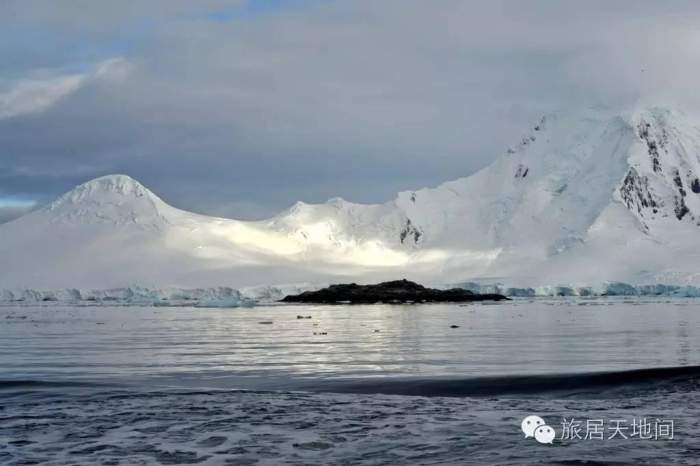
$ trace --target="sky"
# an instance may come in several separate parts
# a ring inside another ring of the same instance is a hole
[[[700,61],[700,1],[601,1],[313,0],[164,0],[105,2],[86,0],[0,0],[0,222],[8,221],[93,178],[112,173],[126,173],[144,184],[173,206],[201,213],[243,219],[263,219],[299,201],[320,202],[338,196],[354,202],[386,202],[399,191],[431,186],[475,172],[505,152],[545,113],[602,105],[623,109],[641,100],[693,108],[700,104],[696,90]]]

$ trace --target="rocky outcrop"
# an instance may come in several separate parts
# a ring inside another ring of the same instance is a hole
[[[411,239],[414,244],[418,244],[423,234],[421,230],[417,227],[412,224],[410,219],[407,219],[405,226],[401,231],[399,235],[400,240],[401,244],[405,243],[407,239]]]
[[[652,167],[654,172],[658,173],[662,171],[660,160],[660,150],[667,153],[666,146],[668,142],[668,134],[663,126],[661,129],[661,134],[659,135],[652,134],[652,127],[650,123],[642,121],[638,125],[638,135],[645,143],[647,147],[647,151],[651,159]]]
[[[619,190],[621,198],[629,210],[636,211],[642,217],[646,216],[644,214],[645,209],[651,209],[655,215],[658,211],[659,206],[651,189],[648,177],[640,175],[634,167],[631,167],[628,172]]]
[[[309,291],[296,295],[285,296],[280,302],[295,303],[341,304],[362,304],[385,303],[390,304],[413,303],[464,302],[485,301],[490,300],[497,301],[509,299],[501,294],[477,294],[461,288],[454,288],[446,290],[442,290],[427,288],[421,285],[404,279],[400,280],[385,282],[373,285],[343,284],[338,284],[316,291]]]

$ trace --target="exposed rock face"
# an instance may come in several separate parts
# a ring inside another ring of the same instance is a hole
[[[420,240],[422,235],[422,231],[414,226],[412,224],[410,219],[407,219],[405,226],[400,233],[400,241],[403,245],[407,239],[411,239],[414,244],[418,244]]]
[[[404,279],[371,285],[343,284],[338,284],[316,291],[309,291],[296,295],[288,295],[280,301],[285,302],[339,304],[349,303],[354,304],[370,304],[379,302],[393,304],[413,302],[418,303],[453,302],[467,302],[493,300],[497,301],[509,299],[501,294],[478,294],[459,288],[444,290],[432,289]]]

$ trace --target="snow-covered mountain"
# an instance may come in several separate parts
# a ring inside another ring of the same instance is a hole
[[[203,216],[173,208],[128,175],[111,175],[86,182],[49,205],[0,227],[0,287],[113,287],[137,284],[152,286],[245,286],[269,283],[325,282],[405,277],[432,283],[469,281],[502,282],[515,286],[563,284],[594,285],[606,281],[641,283],[700,284],[698,268],[700,231],[700,125],[684,113],[660,108],[645,108],[620,114],[599,110],[546,116],[491,165],[473,175],[430,188],[399,193],[395,200],[379,205],[354,204],[337,198],[320,205],[297,203],[271,220],[248,222]]]

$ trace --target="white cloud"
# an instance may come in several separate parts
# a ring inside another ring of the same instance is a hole
[[[79,74],[63,74],[53,73],[49,70],[38,70],[32,73],[32,76],[4,84],[5,90],[0,92],[0,119],[41,113],[76,91],[91,80],[100,80],[104,79],[117,80],[124,79],[129,72],[130,66],[128,62],[122,58],[115,58],[99,62],[91,72]]]
[[[50,107],[62,98],[78,89],[85,79],[84,75],[71,75],[40,79],[27,79],[11,84],[8,90],[0,94],[0,119],[39,113]]]

